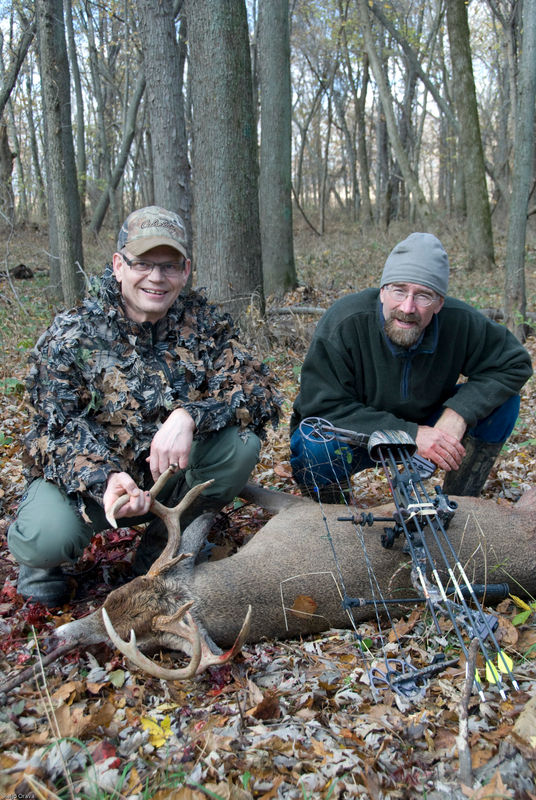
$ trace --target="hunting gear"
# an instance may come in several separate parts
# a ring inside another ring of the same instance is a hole
[[[302,368],[300,389],[291,418],[291,461],[294,477],[303,492],[335,503],[349,489],[350,475],[375,465],[364,450],[334,441],[328,448],[307,435],[306,426],[300,425],[307,417],[320,417],[341,428],[367,435],[378,430],[405,430],[417,444],[417,453],[446,471],[443,490],[450,495],[479,495],[497,456],[516,423],[520,404],[519,391],[532,373],[530,355],[506,328],[492,321],[467,304],[448,295],[449,259],[440,241],[430,233],[414,233],[394,247],[386,261],[379,289],[369,289],[341,298],[321,317]]]
[[[31,367],[27,383],[31,413],[30,429],[25,440],[28,486],[7,536],[10,549],[20,566],[18,592],[50,606],[64,602],[69,589],[60,564],[77,560],[96,532],[109,528],[105,513],[125,492],[129,499],[118,514],[132,526],[154,519],[148,512],[151,499],[147,490],[172,463],[181,467],[159,496],[161,502],[176,502],[193,486],[214,478],[214,483],[189,508],[186,523],[205,511],[217,511],[233,499],[246,482],[257,461],[266,424],[277,426],[280,402],[267,367],[243,348],[230,315],[218,313],[200,291],[181,294],[190,273],[183,222],[178,215],[154,206],[132,212],[121,228],[112,265],[106,266],[97,295],[88,297],[77,308],[58,314],[50,327],[40,338],[30,356]],[[165,538],[155,538],[154,526],[149,526],[139,547],[137,571],[141,572],[162,549]]]

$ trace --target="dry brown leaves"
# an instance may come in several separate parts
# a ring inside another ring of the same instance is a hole
[[[233,665],[212,670],[194,681],[166,683],[129,670],[129,665],[105,646],[75,653],[39,671],[37,646],[46,651],[47,637],[56,625],[99,605],[111,585],[127,576],[136,532],[128,531],[107,549],[102,539],[85,555],[83,581],[90,596],[55,617],[41,607],[26,608],[15,592],[16,568],[5,546],[5,531],[22,490],[20,438],[27,422],[19,382],[24,378],[28,325],[18,319],[14,304],[2,348],[2,377],[9,380],[10,390],[0,393],[0,413],[3,437],[0,455],[0,500],[5,514],[1,527],[0,665],[5,673],[35,662],[37,676],[3,698],[0,713],[0,795],[175,798],[181,800],[204,798],[400,798],[535,798],[536,728],[536,630],[533,614],[520,626],[511,623],[519,609],[509,600],[500,607],[502,645],[513,660],[520,687],[503,701],[495,691],[488,691],[486,704],[472,696],[469,718],[469,738],[475,782],[470,788],[458,782],[457,742],[460,698],[464,684],[463,661],[432,679],[422,695],[409,700],[382,688],[374,698],[368,668],[380,654],[363,657],[352,631],[332,631],[314,640],[265,643],[247,647]],[[358,242],[348,234],[313,241],[303,230],[296,238],[303,288],[285,298],[286,305],[306,304],[326,307],[340,294],[375,283],[371,269],[389,249],[388,241]],[[299,367],[315,318],[294,321],[271,338],[269,363],[286,399],[281,429],[269,432],[255,476],[262,484],[294,492],[289,462],[287,424],[298,383]],[[485,495],[509,503],[535,482],[536,398],[533,379],[524,388],[520,422],[490,476]],[[227,509],[217,547],[222,556],[254,535],[267,516],[260,509]],[[425,663],[430,651],[445,645],[435,637],[423,612],[418,611],[394,624],[417,664]],[[356,477],[355,486],[360,505],[370,506],[390,499],[386,480],[377,470]],[[464,286],[463,257],[457,242],[445,242],[452,255],[454,289],[465,299],[472,300],[471,286]],[[501,305],[491,276],[483,306]],[[366,639],[376,640],[378,631],[368,622],[357,630]],[[387,628],[384,633],[396,658],[397,638]],[[536,356],[536,340],[528,339],[527,348]],[[303,598],[296,614],[307,608],[308,598]],[[161,654],[166,665],[173,662],[169,654]]]

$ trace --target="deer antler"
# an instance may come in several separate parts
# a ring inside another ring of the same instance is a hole
[[[179,546],[181,537],[180,518],[182,514],[203,491],[215,481],[210,480],[191,488],[177,506],[170,509],[154,499],[150,510],[163,521],[167,529],[168,537],[166,545],[164,549],[147,573],[147,577],[153,578],[191,554],[181,554],[175,558],[174,555]]]
[[[166,546],[147,574],[147,577],[153,578],[192,554],[181,554],[176,557],[173,556],[179,546],[181,534],[180,523],[180,516],[203,491],[215,481],[210,480],[192,487],[176,507],[168,508],[155,499],[166,483],[170,476],[178,470],[178,464],[171,464],[168,468],[158,479],[149,491],[152,499],[150,510],[164,522],[168,533],[168,538]],[[117,528],[115,515],[120,508],[128,502],[128,495],[124,494],[117,499],[110,510],[106,514],[106,518],[112,527]]]
[[[220,654],[216,654],[211,651],[205,639],[201,639],[202,653],[201,657],[197,670],[198,673],[203,672],[207,667],[216,665],[220,666],[225,663],[233,659],[236,654],[240,651],[249,633],[252,612],[252,608],[250,604],[240,631],[234,643],[230,649]],[[191,641],[192,629],[182,621],[182,614],[179,612],[171,616],[158,616],[153,621],[153,627],[165,633],[177,634]]]
[[[193,648],[192,656],[188,666],[181,669],[169,669],[160,666],[144,655],[137,646],[135,633],[132,629],[129,643],[122,640],[115,630],[105,608],[102,607],[102,616],[105,627],[110,639],[117,649],[132,661],[138,667],[155,677],[167,680],[180,680],[193,677],[197,671],[201,658],[201,639],[197,628],[190,614],[186,615],[189,621],[188,630],[189,634],[187,638],[191,641]],[[181,619],[193,604],[193,602],[188,602],[174,615],[174,619]]]
[[[178,464],[173,463],[163,472],[149,491],[149,493],[154,501],[159,493],[167,482],[170,476],[178,470]],[[118,527],[115,517],[116,513],[129,501],[129,494],[124,494],[117,499],[110,510],[106,514],[106,518],[113,529]]]

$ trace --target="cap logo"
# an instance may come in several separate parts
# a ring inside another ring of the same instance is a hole
[[[168,230],[173,234],[178,227],[183,234],[185,229],[179,224],[178,220],[170,221],[172,220],[155,219],[157,220],[145,220],[140,223],[140,229],[153,228],[164,228]]]

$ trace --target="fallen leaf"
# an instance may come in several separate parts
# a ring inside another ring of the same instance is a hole
[[[246,713],[247,716],[252,716],[258,719],[278,719],[281,715],[281,711],[279,699],[277,692],[273,690],[267,690],[262,699],[254,708],[249,709]]]
[[[309,616],[315,613],[318,606],[314,599],[312,597],[305,595],[298,595],[296,598],[290,611],[293,614],[298,617],[302,617]]]
[[[170,717],[166,715],[160,724],[149,717],[143,717],[141,720],[141,725],[143,729],[148,731],[150,744],[157,748],[162,746],[172,734],[171,727],[170,729],[171,722]]]
[[[502,780],[499,770],[497,770],[490,781],[485,785],[474,790],[466,786],[462,786],[462,791],[471,800],[496,800],[499,798],[502,800],[514,800],[514,797],[508,789]]]
[[[519,637],[519,631],[505,616],[499,616],[498,618],[499,624],[496,633],[496,637],[502,646],[515,646]]]
[[[289,463],[284,463],[278,464],[274,467],[274,473],[280,477],[287,478],[292,478],[293,474],[292,469]]]
[[[528,701],[513,727],[513,733],[527,743],[528,745],[536,750],[536,695]]]

